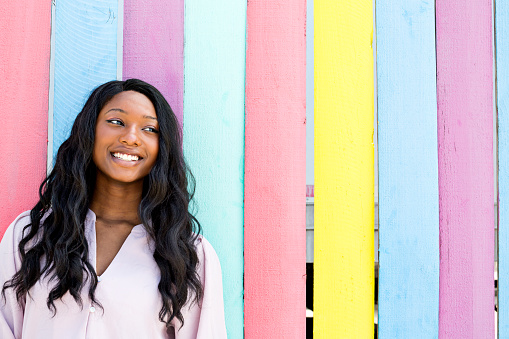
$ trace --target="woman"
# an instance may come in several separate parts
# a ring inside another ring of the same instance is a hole
[[[221,276],[218,258],[210,244],[200,235],[200,224],[187,210],[193,194],[188,192],[188,178],[193,178],[187,169],[182,152],[182,140],[178,122],[169,105],[157,89],[141,80],[131,79],[124,81],[111,81],[96,88],[75,120],[70,136],[60,147],[53,170],[41,185],[39,201],[32,210],[21,214],[8,228],[0,244],[0,282],[3,286],[0,304],[0,338],[197,338],[226,338],[224,319]]]

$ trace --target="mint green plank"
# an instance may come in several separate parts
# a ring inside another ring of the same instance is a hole
[[[244,136],[244,88],[245,76],[246,8],[247,4],[245,0],[223,0],[214,2],[208,1],[186,1],[184,14],[184,153],[197,180],[196,199],[198,212],[197,217],[203,227],[205,236],[212,244],[218,254],[222,266],[226,324],[229,338],[243,338],[243,224]]]

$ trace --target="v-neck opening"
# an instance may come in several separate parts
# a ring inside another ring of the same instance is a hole
[[[103,278],[107,273],[110,269],[110,268],[114,263],[124,247],[126,243],[129,239],[131,235],[132,231],[131,229],[131,231],[125,239],[117,252],[111,261],[106,267],[104,271],[103,271],[101,275],[98,274],[97,269],[97,262],[98,257],[97,252],[98,254],[97,247],[97,232],[94,224],[95,234],[95,266],[96,274],[99,279],[103,279]]]
[[[97,218],[94,212],[89,208],[89,214],[93,214],[90,216],[86,215],[91,219],[91,227],[92,235],[91,240],[93,240],[93,254],[94,258],[93,263],[98,279],[103,279],[106,274],[111,271],[110,267],[116,262],[119,255],[123,250],[133,234],[144,226],[140,224],[133,226],[131,230],[125,239],[117,252],[111,261],[104,270],[101,275],[98,275],[97,270],[97,230],[96,226],[97,222]]]

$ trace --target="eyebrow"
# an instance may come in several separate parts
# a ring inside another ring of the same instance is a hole
[[[121,113],[128,114],[127,112],[122,109],[118,108],[113,108],[109,110],[105,113],[109,113],[111,111],[117,111]],[[142,117],[145,118],[152,119],[157,121],[157,118],[153,116],[145,115]]]

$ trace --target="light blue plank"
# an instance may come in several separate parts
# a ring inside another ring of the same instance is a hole
[[[497,92],[498,126],[498,182],[499,188],[498,217],[498,307],[498,330],[499,338],[509,338],[509,3],[506,1],[495,1],[495,7],[496,66]]]
[[[379,0],[376,7],[378,101],[379,199],[379,318],[378,338],[438,338],[439,271],[439,221],[436,78],[434,2],[411,0]]]
[[[73,122],[93,88],[107,81],[117,79],[117,35],[118,5],[117,0],[56,0],[53,28],[55,29],[54,78],[53,135],[53,152],[55,156],[59,146],[69,135]]]
[[[185,38],[184,55],[184,152],[197,181],[196,199],[198,207],[197,217],[203,226],[205,237],[211,242],[219,256],[222,266],[226,324],[229,338],[243,338],[243,206],[244,154],[244,105],[246,13],[247,2],[243,0],[222,0],[217,2],[205,1],[186,1],[184,25]]]

